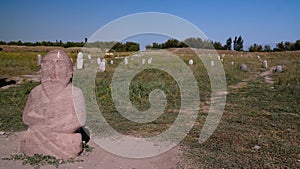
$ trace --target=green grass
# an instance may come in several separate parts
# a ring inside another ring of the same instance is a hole
[[[15,76],[25,75],[29,74],[33,74],[40,70],[40,66],[37,66],[37,54],[42,54],[40,55],[45,56],[46,52],[21,52],[23,51],[17,52],[10,52],[0,51],[0,79]],[[76,55],[76,53],[70,53],[71,58],[75,61]]]
[[[32,89],[40,83],[25,82],[25,83],[19,86],[9,88],[4,90],[5,89],[0,89],[0,130],[3,131],[20,131],[26,129],[26,126],[23,124],[22,119],[22,114],[29,94]]]
[[[234,89],[229,88],[226,105],[220,124],[212,136],[203,144],[198,143],[199,134],[204,123],[207,113],[199,111],[196,123],[188,135],[181,143],[184,148],[184,162],[193,168],[299,168],[300,150],[300,113],[300,68],[299,64],[300,52],[286,52],[284,53],[260,53],[263,60],[268,60],[269,67],[281,64],[285,70],[281,73],[273,73],[269,75],[275,83],[269,85],[259,74],[263,71],[261,62],[256,58],[256,54],[249,53],[247,57],[225,56],[224,65],[226,76],[226,82],[228,86],[233,86],[242,81],[246,81],[246,84]],[[156,88],[163,90],[167,96],[167,103],[165,111],[157,120],[143,124],[135,123],[123,117],[116,109],[111,97],[111,83],[113,74],[118,64],[122,64],[122,60],[115,60],[115,65],[107,65],[107,71],[103,73],[97,73],[96,80],[96,99],[103,115],[110,125],[119,132],[128,135],[150,137],[158,134],[168,129],[177,117],[180,106],[180,90],[175,80],[165,72],[153,69],[148,69],[141,72],[130,82],[130,100],[135,107],[140,110],[146,110],[150,107],[149,98],[149,93]],[[9,131],[25,130],[25,126],[22,123],[21,115],[29,92],[37,83],[26,83],[20,86],[0,91],[1,100],[0,105],[0,130]],[[20,71],[17,65],[27,68],[28,73],[37,72],[36,62],[29,59],[37,57],[34,52],[31,56],[20,53],[23,57],[20,61],[16,61],[18,54],[0,53],[0,60],[4,54],[4,59],[7,70],[1,70],[1,76],[21,75],[26,70]],[[199,59],[189,54],[181,54],[181,58],[186,64],[191,57],[196,64],[189,66],[197,81],[200,92],[200,101],[204,102],[210,99],[210,83],[205,68]],[[247,64],[249,71],[245,72],[240,71],[238,66],[243,63]],[[258,151],[252,148],[257,145],[261,147]],[[14,61],[8,61],[10,57]],[[231,65],[232,60],[235,64]]]
[[[13,155],[9,156],[11,157],[1,158],[4,160],[14,160],[12,161],[20,160],[25,167],[25,165],[29,165],[31,166],[35,169],[38,169],[46,165],[51,165],[57,168],[62,164],[78,162],[84,162],[81,160],[72,159],[66,160],[62,159],[58,159],[52,156],[39,154],[35,154],[32,156],[31,156],[24,154],[15,154]]]
[[[31,52],[5,52],[1,51],[0,54],[0,78],[3,78],[12,76],[28,74],[32,74],[38,71],[39,70],[39,66],[37,66],[37,53]]]

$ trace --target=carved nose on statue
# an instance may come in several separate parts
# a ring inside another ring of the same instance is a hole
[[[56,73],[54,71],[50,76],[51,81],[52,80],[56,79]]]

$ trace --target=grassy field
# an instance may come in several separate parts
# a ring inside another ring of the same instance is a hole
[[[198,143],[199,134],[207,115],[207,111],[199,111],[196,123],[185,139],[180,143],[184,149],[184,161],[191,168],[300,168],[300,161],[300,77],[300,52],[256,53],[220,51],[220,55],[225,54],[224,65],[228,94],[225,109],[220,124],[212,136],[203,144]],[[122,60],[114,60],[115,65],[108,65],[105,73],[97,73],[96,84],[96,98],[104,116],[111,126],[121,133],[136,136],[144,136],[148,137],[156,135],[169,128],[177,117],[180,106],[180,95],[178,86],[173,78],[166,73],[155,69],[148,69],[138,74],[130,83],[130,99],[135,107],[140,110],[146,110],[151,106],[148,100],[150,91],[158,88],[164,90],[167,95],[167,104],[164,114],[153,122],[142,124],[135,123],[128,120],[118,113],[111,98],[111,83],[113,74],[117,66],[122,63]],[[18,131],[27,129],[22,122],[21,116],[28,94],[37,83],[26,81],[19,86],[6,89],[0,89],[0,131]],[[0,78],[36,73],[39,68],[36,64],[36,56],[39,52],[9,51],[11,52],[0,51]],[[210,92],[210,83],[205,69],[200,60],[190,52],[177,53],[186,64],[189,59],[193,59],[195,64],[190,66],[190,68],[198,82],[198,86],[200,90],[201,107],[209,106]],[[273,83],[266,82],[266,77],[260,75],[267,70],[262,68],[262,64],[257,58],[257,54],[264,60],[268,60],[269,69],[279,64],[283,66],[283,72],[279,73],[271,71],[267,76]],[[248,66],[248,71],[244,72],[239,70],[239,65],[243,63]],[[76,53],[71,53],[71,57],[75,59]],[[233,60],[235,65],[230,65]]]

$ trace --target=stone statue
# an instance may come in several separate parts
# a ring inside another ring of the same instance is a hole
[[[82,151],[82,137],[79,131],[81,127],[85,124],[86,116],[85,101],[82,92],[79,88],[73,86],[71,81],[73,74],[73,68],[72,63],[67,53],[61,50],[57,50],[47,53],[43,59],[41,65],[41,84],[34,88],[29,95],[23,114],[23,121],[29,127],[21,141],[21,151],[26,154],[30,155],[37,154],[51,155],[57,158],[62,158],[64,159],[73,158],[79,155]]]

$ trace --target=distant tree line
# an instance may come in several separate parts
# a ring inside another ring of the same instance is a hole
[[[291,42],[285,41],[287,42],[281,42],[277,43],[275,48],[273,49],[269,46],[271,45],[264,45],[264,47],[261,46],[263,45],[260,45],[256,44],[256,43],[252,45],[248,48],[249,52],[261,52],[265,51],[263,52],[280,51],[291,51],[300,50],[300,40],[295,41],[297,42]]]
[[[186,47],[197,48],[206,49],[227,50],[232,50],[232,46],[234,51],[243,51],[244,43],[242,36],[235,36],[233,40],[230,36],[226,41],[224,45],[223,46],[221,42],[215,41],[215,42],[208,40],[204,40],[200,38],[188,38],[182,41],[179,41],[175,39],[170,39],[165,42],[160,44],[155,42],[154,41],[152,45],[148,45],[147,44],[146,49],[156,49],[177,48],[182,48]],[[262,52],[283,51],[289,51],[300,50],[300,40],[295,41],[297,42],[287,42],[289,41],[277,43],[275,48],[272,49],[270,45],[264,45],[264,46],[256,44],[251,45],[248,49],[249,52]]]
[[[102,42],[98,41],[94,42],[87,42],[87,39],[85,39],[85,42],[65,42],[65,43],[60,40],[61,41],[52,42],[48,41],[34,42],[23,42],[19,40],[20,41],[12,41],[8,42],[0,41],[0,45],[8,45],[27,46],[57,46],[66,48],[73,47],[87,47],[106,48],[111,49],[111,51],[121,52],[134,51],[138,51],[140,48],[138,43],[131,42],[127,42],[123,44],[119,42],[109,41],[111,42]]]
[[[123,51],[128,52],[139,51],[140,49],[139,43],[132,42],[120,43],[122,42],[117,42],[110,50],[110,52],[125,52]]]
[[[12,41],[8,42],[0,41],[0,45],[9,45],[26,46],[60,46],[65,48],[72,47],[82,47],[84,46],[84,42],[68,42],[64,43],[60,40],[61,41],[52,42],[48,41],[34,42],[23,42],[19,40],[20,41]]]
[[[146,49],[157,49],[176,48],[190,47],[193,48],[209,49],[224,50],[231,50],[232,42],[233,44],[234,50],[238,51],[242,51],[243,49],[243,42],[244,42],[241,36],[237,37],[236,36],[233,42],[231,38],[231,37],[227,39],[225,46],[224,44],[223,46],[221,42],[212,42],[214,41],[198,38],[193,38],[195,37],[188,38],[183,41],[179,41],[175,39],[170,39],[164,43],[159,44],[155,42],[154,41],[152,45],[148,45],[147,44]]]
[[[155,49],[178,48],[182,48],[186,47],[206,49],[227,50],[243,51],[243,45],[244,41],[242,36],[235,36],[233,40],[230,36],[227,40],[224,45],[221,42],[208,40],[204,39],[191,37],[186,39],[182,41],[175,39],[170,39],[163,43],[159,43],[153,42],[152,45],[147,45],[145,49]],[[0,45],[7,45],[30,46],[58,46],[66,48],[71,47],[88,47],[105,48],[112,49],[109,51],[121,52],[134,51],[138,51],[140,48],[140,44],[133,42],[128,42],[124,43],[111,41],[109,42],[102,42],[98,41],[94,42],[87,42],[87,38],[85,38],[85,42],[62,42],[61,40],[53,42],[48,41],[34,42],[11,41],[10,42],[0,41]],[[289,51],[300,50],[300,40],[293,42],[280,42],[275,45],[277,46],[272,49],[270,45],[265,45],[263,46],[255,43],[248,48],[248,52],[261,52],[284,51]]]

